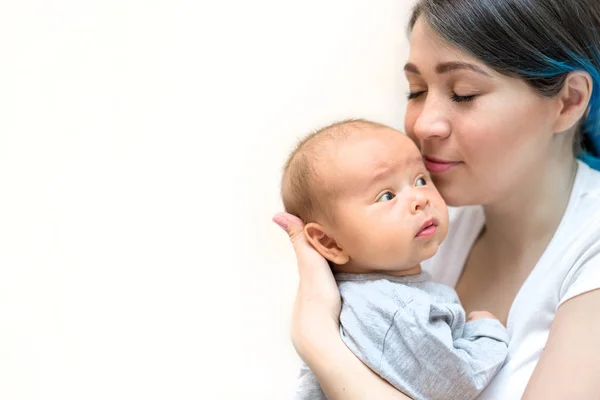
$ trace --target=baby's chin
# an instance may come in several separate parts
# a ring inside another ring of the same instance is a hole
[[[436,243],[431,243],[429,247],[428,245],[427,247],[420,258],[420,262],[422,262],[431,258],[436,254],[439,247],[439,243],[435,242]]]

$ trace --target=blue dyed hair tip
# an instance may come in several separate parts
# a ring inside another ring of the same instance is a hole
[[[580,159],[592,168],[596,170],[600,171],[600,158],[592,156],[591,154],[587,153],[582,153],[579,157]]]

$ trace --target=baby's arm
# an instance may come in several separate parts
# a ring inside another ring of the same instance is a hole
[[[327,400],[325,395],[321,388],[319,383],[315,376],[312,372],[304,362],[302,362],[295,395],[293,400]]]
[[[502,366],[507,355],[508,333],[498,320],[487,318],[478,319],[464,324],[464,311],[457,305],[416,304],[412,303],[395,312],[391,325],[385,338],[380,365],[376,370],[381,376],[413,398],[442,399],[474,399],[487,385]],[[463,335],[457,335],[461,330],[464,325]]]

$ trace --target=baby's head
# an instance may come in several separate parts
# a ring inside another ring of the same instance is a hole
[[[408,137],[390,127],[364,120],[349,120],[328,126],[310,135],[301,141],[286,163],[282,183],[282,194],[285,210],[305,221],[305,235],[318,252],[329,260],[336,271],[355,273],[379,272],[392,273],[409,269],[434,255],[447,233],[448,215],[445,203],[433,185],[418,148]]]

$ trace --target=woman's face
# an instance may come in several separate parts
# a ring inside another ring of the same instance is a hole
[[[405,69],[410,89],[405,124],[406,132],[417,144],[425,157],[427,166],[439,191],[449,205],[492,204],[529,188],[547,165],[553,133],[553,124],[558,113],[556,100],[543,97],[522,80],[501,75],[471,56],[444,42],[428,25],[423,19],[419,17],[411,36],[411,49],[408,63]]]

